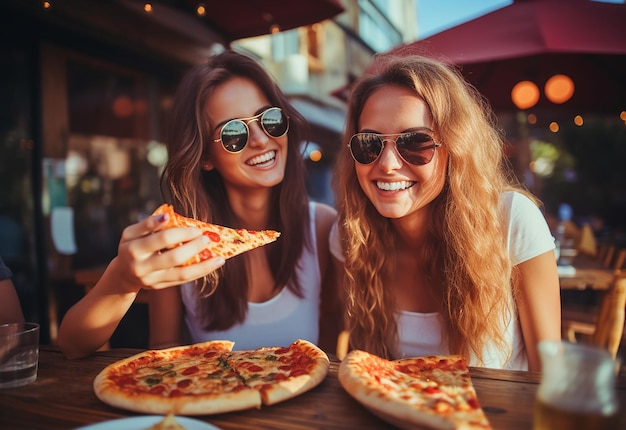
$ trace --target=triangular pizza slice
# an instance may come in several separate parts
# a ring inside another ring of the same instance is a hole
[[[272,230],[265,230],[257,231],[242,229],[235,229],[188,218],[176,213],[171,205],[167,204],[163,204],[154,211],[152,215],[169,214],[169,220],[165,228],[184,227],[195,227],[199,229],[210,239],[206,249],[183,264],[190,265],[214,257],[222,257],[226,259],[242,253],[262,246],[275,241],[280,236],[279,232]]]

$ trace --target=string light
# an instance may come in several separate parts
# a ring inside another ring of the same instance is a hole
[[[546,97],[552,102],[556,104],[561,104],[569,100],[574,95],[574,83],[571,78],[563,74],[557,74],[549,78],[544,87]]]
[[[529,81],[521,81],[514,86],[511,92],[511,98],[514,104],[520,109],[527,109],[532,107],[538,102],[539,98],[539,89],[533,82]]]
[[[145,3],[143,8],[145,12],[150,13],[153,11],[153,8],[151,3]]]
[[[559,126],[557,122],[554,121],[549,124],[549,128],[551,132],[556,133],[559,131]]]
[[[50,9],[52,6],[51,2],[47,1],[43,1],[42,3],[42,7],[45,9]]]
[[[197,5],[196,11],[197,15],[201,17],[205,16],[207,11],[205,5],[201,3]]]
[[[582,126],[584,122],[583,117],[580,115],[576,115],[573,120],[575,125],[580,126]]]

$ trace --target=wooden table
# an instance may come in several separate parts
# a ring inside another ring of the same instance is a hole
[[[583,290],[587,289],[598,290],[606,290],[612,282],[614,275],[614,271],[603,266],[601,262],[594,258],[583,255],[580,255],[575,258],[573,266],[575,270],[575,274],[559,274],[559,280],[561,289],[570,290]]]
[[[97,399],[93,393],[92,384],[94,378],[100,370],[110,363],[138,352],[138,350],[122,349],[98,352],[87,358],[79,360],[67,360],[56,347],[42,346],[40,353],[38,380],[23,387],[0,390],[0,429],[68,429],[112,419],[138,415],[132,412],[108,406]],[[194,417],[224,429],[386,429],[393,427],[372,414],[349,396],[340,385],[337,378],[339,361],[333,360],[328,377],[316,388],[298,397],[273,406],[225,414]],[[471,368],[471,376],[481,404],[494,428],[510,430],[531,429],[534,399],[540,378],[538,373]],[[622,411],[626,411],[626,380],[619,380],[617,386]]]

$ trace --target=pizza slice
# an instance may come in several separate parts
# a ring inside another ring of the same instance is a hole
[[[256,350],[244,351],[234,351],[228,355],[227,361],[233,370],[238,373],[247,386],[259,390],[264,405],[271,405],[292,398],[318,385],[325,377],[329,369],[329,359],[323,351],[313,344],[304,340],[298,340],[287,347],[263,347]]]
[[[171,205],[167,204],[163,204],[154,211],[152,215],[169,214],[169,220],[165,228],[184,227],[195,227],[199,229],[210,239],[206,249],[183,264],[188,265],[200,262],[213,257],[222,257],[227,259],[245,252],[262,246],[275,241],[280,236],[279,232],[272,230],[267,230],[255,231],[243,229],[235,229],[205,222],[183,216],[176,213]]]
[[[437,429],[492,429],[479,403],[469,375],[469,371],[465,359],[460,356],[427,356],[390,361],[359,350],[353,350],[345,357],[340,366],[338,375],[340,383],[349,394],[375,414],[401,428],[413,428],[417,425],[427,426]]]

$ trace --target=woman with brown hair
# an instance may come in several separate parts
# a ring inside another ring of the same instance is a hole
[[[505,165],[502,138],[488,105],[457,71],[442,63],[417,56],[396,58],[380,56],[373,70],[356,83],[349,102],[345,141],[339,155],[335,183],[339,216],[338,227],[331,234],[331,252],[345,264],[350,346],[389,358],[435,354],[462,354],[473,366],[539,370],[540,362],[536,345],[542,339],[560,339],[560,300],[553,239],[534,198],[514,182]]]
[[[327,336],[319,331],[321,287],[332,292],[335,286],[328,245],[328,233],[336,217],[335,209],[309,201],[305,186],[305,169],[300,147],[304,142],[305,121],[258,62],[242,54],[226,51],[195,67],[185,76],[175,96],[168,148],[169,158],[162,179],[176,213],[211,223],[252,230],[274,229],[282,233],[278,241],[229,259],[214,258],[189,266],[180,265],[204,248],[201,232],[192,228],[160,230],[167,220],[156,216],[127,227],[122,236],[118,254],[95,287],[66,314],[59,333],[59,344],[68,357],[79,357],[90,353],[107,341],[141,289],[150,290],[150,347],[160,348],[215,339],[234,340],[236,349],[249,349],[270,345],[286,345],[299,338],[324,343]],[[186,245],[164,252],[159,251],[181,242]],[[331,333],[323,347],[332,345],[336,337]]]

